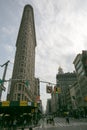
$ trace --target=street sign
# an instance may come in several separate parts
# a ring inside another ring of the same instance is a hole
[[[84,102],[85,100],[87,103],[87,96],[85,96],[84,98]]]
[[[32,106],[32,102],[28,102],[28,106]]]
[[[27,106],[27,101],[20,101],[20,106]]]
[[[1,85],[4,81],[0,79],[0,83]]]
[[[37,107],[37,103],[34,103],[34,107]]]
[[[2,106],[9,106],[10,105],[10,101],[3,101],[2,104]]]
[[[26,80],[25,84],[28,88],[29,84],[29,82],[30,81]]]

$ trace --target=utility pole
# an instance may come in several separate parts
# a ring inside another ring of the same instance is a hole
[[[0,100],[1,102],[2,91],[4,90],[5,91],[4,83],[6,74],[8,63],[11,61],[8,60],[7,62],[2,65],[1,66],[1,67],[5,66],[3,75],[2,80],[2,82],[0,86]]]

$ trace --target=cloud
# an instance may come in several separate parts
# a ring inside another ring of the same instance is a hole
[[[2,33],[6,34],[7,35],[11,35],[15,32],[15,28],[12,27],[14,26],[11,26],[7,27],[2,27]]]
[[[2,50],[1,48],[0,53],[2,55],[1,59],[1,63],[8,59],[6,58],[8,57],[14,61],[15,45],[18,33],[18,31],[20,24],[23,9],[26,4],[31,4],[34,10],[34,17],[35,23],[36,37],[37,45],[36,50],[35,75],[41,79],[47,81],[56,82],[56,76],[58,69],[59,65],[63,68],[64,72],[70,72],[74,70],[73,61],[75,57],[79,52],[80,54],[82,50],[87,49],[86,43],[87,41],[87,0],[81,1],[83,0],[54,0],[56,1],[50,0],[42,0],[44,1],[38,0],[16,0],[12,1],[8,0],[8,4],[7,2],[0,2],[0,7],[1,5],[0,12],[1,19],[0,24],[1,29],[0,32],[1,34],[0,39],[1,47],[3,47],[3,51]],[[5,55],[3,52],[6,52]],[[1,7],[5,7],[4,9]],[[10,74],[10,70],[8,73]],[[44,90],[43,87],[42,90]]]
[[[9,52],[10,53],[12,53],[14,50],[13,46],[7,44],[7,45],[4,46],[5,50]]]
[[[87,1],[83,2],[79,0],[56,0],[58,1],[53,1],[47,2],[51,4],[47,4],[46,6],[45,0],[44,4],[41,4],[41,2],[37,8],[39,13],[38,17],[41,17],[35,22],[39,25],[36,25],[37,43],[37,59],[36,63],[37,69],[36,74],[38,75],[45,80],[55,82],[56,78],[57,71],[59,66],[60,66],[63,68],[64,72],[70,72],[74,70],[73,61],[75,57],[79,52],[80,54],[82,50],[87,48],[86,45],[87,27],[87,11],[86,7],[87,5]],[[44,89],[42,89],[42,92],[44,92]],[[44,103],[46,102],[43,99]]]
[[[73,63],[73,61],[78,53],[81,53],[81,51],[87,48],[87,47],[85,48],[86,45],[84,43],[84,35],[86,40],[87,28],[87,18],[86,13],[84,9],[84,5],[83,4],[83,9],[79,9],[82,7],[78,7],[77,9],[78,3],[76,2],[71,2],[67,1],[66,4],[62,3],[66,1],[64,1],[57,4],[56,5],[55,2],[50,1],[55,4],[53,4],[50,6],[49,4],[49,10],[47,6],[46,5],[44,13],[43,10],[40,5],[39,11],[39,16],[41,19],[40,18],[38,26],[36,25],[37,46],[36,50],[36,75],[37,75],[42,79],[46,81],[48,81],[56,83],[56,75],[58,71],[58,67],[60,66],[63,68],[64,72],[71,72],[75,70]],[[44,89],[41,91],[44,92]],[[54,8],[52,8],[52,6],[53,5]],[[42,15],[41,18],[40,16],[41,15]],[[37,20],[36,23],[38,23]]]

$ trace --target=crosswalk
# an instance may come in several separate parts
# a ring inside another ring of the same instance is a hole
[[[33,130],[37,130],[38,128],[41,129],[53,128],[54,130],[55,127],[58,128],[56,127],[60,128],[65,127],[67,129],[68,126],[69,128],[72,127],[77,126],[75,127],[86,126],[87,128],[87,121],[83,121],[72,119],[70,119],[70,123],[67,123],[65,119],[66,118],[60,118],[56,117],[58,118],[54,118],[55,125],[48,123],[47,125],[46,118],[43,122],[43,120],[40,120],[40,125],[36,128]]]
[[[68,124],[64,118],[56,118],[54,119],[55,123],[55,127],[62,127],[75,126],[87,125],[87,122],[76,121],[74,120],[70,120],[70,124],[69,122]]]

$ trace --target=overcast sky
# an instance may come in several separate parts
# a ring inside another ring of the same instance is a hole
[[[36,38],[37,44],[36,51],[35,72],[35,76],[40,78],[40,80],[42,80],[56,83],[56,75],[58,71],[58,67],[60,66],[62,67],[64,72],[73,72],[74,68],[73,61],[78,53],[82,53],[82,50],[86,50],[87,48],[87,0],[35,0],[0,0],[0,64],[6,63],[8,59],[12,62],[9,64],[7,73],[6,78],[7,79],[11,78],[13,67],[15,52],[16,48],[15,46],[19,28],[23,11],[25,5],[28,4],[32,5],[34,12],[35,27],[36,33]],[[46,84],[41,84],[41,93],[43,101],[45,102],[44,95],[46,98],[45,88]],[[3,73],[4,69],[0,67],[0,78],[2,78]],[[6,92],[3,92],[3,101],[5,98]]]

